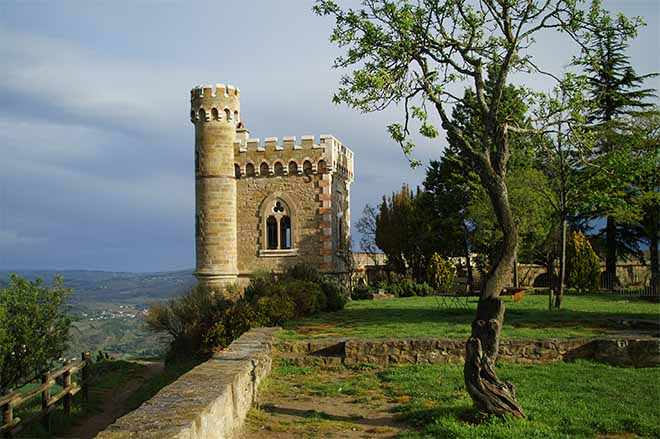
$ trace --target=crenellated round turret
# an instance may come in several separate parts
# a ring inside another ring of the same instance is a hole
[[[240,92],[236,87],[218,84],[215,88],[211,86],[199,86],[191,89],[191,121],[195,126],[196,224],[196,269],[195,274],[201,284],[217,290],[226,283],[235,281],[238,275],[237,261],[236,188],[234,168],[234,143],[237,139],[236,130],[240,120]]]
[[[218,121],[231,122],[236,126],[240,121],[240,90],[232,85],[216,84],[215,89],[212,85],[198,86],[191,90],[191,111],[190,115],[192,123],[203,122],[214,122]]]

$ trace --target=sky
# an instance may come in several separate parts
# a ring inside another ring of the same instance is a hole
[[[411,169],[397,145],[388,137],[385,126],[400,119],[396,108],[366,115],[330,102],[342,72],[332,68],[332,61],[342,52],[329,41],[333,21],[313,15],[312,1],[294,0],[193,1],[36,1],[0,0],[0,269],[79,269],[140,272],[194,268],[194,131],[189,119],[189,90],[197,84],[231,83],[241,88],[241,113],[253,138],[332,134],[355,152],[355,176],[351,196],[353,227],[366,203],[377,203],[383,195],[398,189],[404,181],[413,187],[424,180],[424,168]],[[659,71],[660,2],[653,0],[606,0],[606,8],[644,17],[647,24],[630,46],[631,63],[639,74]],[[534,54],[538,62],[554,72],[561,72],[570,59],[570,46],[558,37],[539,38]],[[445,143],[444,134],[432,142],[421,142],[412,155],[424,163],[441,156]],[[543,78],[515,78],[520,83],[547,91],[552,85]],[[658,79],[648,84],[659,89]]]

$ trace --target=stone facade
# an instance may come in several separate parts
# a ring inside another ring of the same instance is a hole
[[[286,137],[280,142],[273,136],[263,140],[250,138],[249,132],[241,121],[239,90],[233,86],[215,85],[194,88],[191,92],[191,120],[195,126],[196,210],[196,275],[201,283],[211,286],[247,279],[253,272],[264,270],[278,272],[301,261],[313,264],[325,273],[340,274],[344,272],[344,248],[350,234],[350,185],[353,180],[353,153],[332,135],[321,135],[317,143],[314,136]]]

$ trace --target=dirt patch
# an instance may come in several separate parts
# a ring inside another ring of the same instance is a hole
[[[336,325],[330,324],[322,324],[318,325],[309,325],[296,327],[295,330],[299,334],[314,338],[325,337],[334,337],[341,336],[341,334],[333,331],[336,329]]]
[[[89,439],[94,438],[97,434],[105,429],[117,419],[130,411],[127,407],[127,401],[132,394],[138,389],[143,382],[152,377],[162,373],[163,369],[163,362],[139,362],[147,366],[121,386],[120,390],[114,389],[106,390],[105,401],[101,408],[101,412],[93,416],[82,419],[80,424],[75,425],[68,431],[59,435],[54,439]]]
[[[273,372],[260,392],[259,405],[251,410],[240,439],[254,439],[266,437],[270,439],[309,438],[391,438],[409,427],[399,419],[393,409],[400,402],[387,397],[387,390],[377,385],[376,371],[348,371],[344,368],[338,369],[325,369],[290,366],[277,360]]]

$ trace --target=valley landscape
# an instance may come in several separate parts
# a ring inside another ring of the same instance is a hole
[[[88,351],[94,353],[102,351],[117,359],[125,359],[155,357],[163,355],[170,340],[166,334],[154,334],[145,327],[142,317],[152,302],[165,300],[180,295],[192,286],[195,281],[191,270],[186,270],[167,272],[141,273],[67,270],[63,271],[45,270],[18,270],[14,271],[0,271],[0,289],[6,287],[10,272],[31,280],[42,279],[46,285],[52,284],[59,273],[63,278],[64,286],[73,290],[68,300],[73,321],[69,346],[65,354],[66,358],[79,357],[81,352]]]

